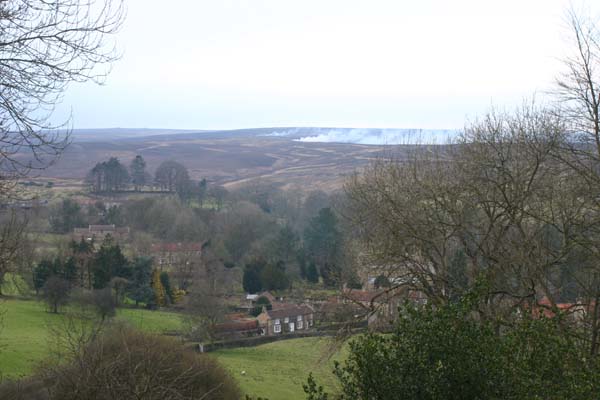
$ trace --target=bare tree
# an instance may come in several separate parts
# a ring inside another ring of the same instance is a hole
[[[48,341],[47,346],[50,351],[51,358],[58,360],[70,360],[82,351],[84,347],[88,345],[101,335],[113,321],[102,317],[98,310],[93,302],[96,300],[92,291],[82,290],[75,290],[72,297],[74,299],[67,309],[65,309],[61,318],[49,320],[46,327],[48,334]]]
[[[181,164],[173,160],[169,160],[162,163],[158,166],[155,172],[155,182],[162,190],[166,190],[170,192],[175,192],[182,196],[188,193],[190,186],[190,180],[187,168]]]
[[[124,18],[124,7],[121,0],[108,1],[86,0],[16,0],[12,1],[0,1],[0,168],[1,178],[0,193],[5,194],[14,187],[14,180],[27,174],[33,170],[47,167],[58,157],[68,143],[69,134],[57,130],[68,126],[68,121],[56,124],[51,119],[55,108],[70,83],[90,81],[101,83],[107,73],[109,64],[118,57],[113,45],[107,42],[107,38],[118,30]]]
[[[200,266],[202,265],[202,258],[199,243],[185,243],[180,251],[173,253],[164,252],[166,258],[170,260],[170,268],[176,284],[179,289],[187,291],[192,284]]]
[[[0,216],[0,296],[2,296],[2,285],[5,281],[7,274],[11,272],[16,272],[17,268],[21,262],[25,262],[25,247],[30,244],[27,240],[25,231],[27,224],[27,219],[24,215],[20,214],[13,210],[9,210],[5,215]]]
[[[562,100],[571,103],[567,105],[577,127],[583,132],[592,136],[595,143],[600,150],[600,32],[597,21],[590,17],[582,15],[572,8],[567,14],[567,18],[574,50],[571,55],[564,59],[565,71],[557,78],[558,92]]]
[[[70,287],[68,281],[56,276],[51,276],[46,282],[42,290],[42,296],[47,305],[50,312],[57,314],[60,308],[68,302],[70,293]]]
[[[568,11],[566,19],[573,50],[571,54],[563,60],[565,70],[557,79],[556,94],[561,105],[561,111],[569,123],[571,138],[564,146],[564,151],[556,153],[556,157],[580,177],[578,199],[585,200],[585,221],[577,231],[576,242],[585,256],[579,256],[577,263],[580,267],[575,271],[568,271],[576,281],[581,302],[586,310],[584,314],[585,324],[592,354],[598,354],[600,346],[600,271],[597,267],[600,257],[600,193],[599,189],[600,179],[600,30],[597,19],[584,12],[572,8]]]
[[[478,289],[482,297],[480,315],[503,323],[511,320],[516,309],[548,308],[557,312],[559,303],[580,322],[579,339],[587,345],[591,354],[596,355],[600,348],[600,188],[585,154],[591,154],[584,144],[574,142],[564,119],[557,111],[526,106],[512,114],[493,112],[467,127],[456,144],[438,147],[420,147],[410,158],[399,160],[380,160],[348,182],[347,191],[350,201],[350,217],[362,240],[363,256],[373,273],[383,274],[394,283],[385,292],[392,292],[400,286],[421,292],[434,304],[443,304],[485,282],[485,286]]]
[[[566,257],[572,253],[582,232],[590,232],[586,227],[586,207],[579,204],[590,200],[589,196],[582,197],[581,183],[573,172],[552,155],[564,145],[565,129],[560,119],[554,112],[526,106],[514,114],[493,112],[467,127],[462,137],[453,145],[418,148],[407,160],[381,160],[368,168],[363,175],[354,177],[346,187],[350,201],[350,216],[363,240],[364,257],[375,269],[375,274],[383,274],[394,282],[389,292],[402,285],[423,293],[434,303],[444,303],[472,288],[482,279],[489,285],[481,312],[483,317],[495,317],[500,313],[510,314],[515,306],[534,303],[545,297],[555,306],[561,293],[560,272]]]
[[[588,179],[596,180],[600,177],[597,165],[600,160],[600,30],[596,20],[571,8],[566,17],[573,49],[571,54],[563,60],[565,69],[558,77],[556,81],[557,86],[555,92],[561,105],[561,114],[569,121],[573,138],[570,150],[577,156],[567,161],[580,173],[584,173]]]
[[[197,283],[192,289],[187,297],[187,302],[185,305],[186,317],[183,319],[186,326],[186,335],[193,340],[204,340],[213,339],[215,334],[215,327],[217,323],[221,322],[226,311],[226,307],[221,297],[206,283]]]

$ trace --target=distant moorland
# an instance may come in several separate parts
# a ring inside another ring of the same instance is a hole
[[[148,168],[151,172],[163,161],[173,159],[186,166],[192,179],[206,178],[209,182],[222,185],[229,188],[257,179],[278,183],[284,186],[310,184],[311,189],[331,190],[341,187],[345,177],[380,156],[398,152],[405,146],[393,145],[370,145],[346,143],[297,141],[297,139],[310,135],[310,128],[297,128],[293,134],[279,135],[278,128],[225,131],[190,131],[119,129],[85,130],[73,132],[72,142],[56,164],[41,173],[44,178],[81,180],[96,163],[113,156],[127,163],[137,155],[142,155],[148,164]]]

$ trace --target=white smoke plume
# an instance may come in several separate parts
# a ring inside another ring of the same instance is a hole
[[[458,131],[454,130],[408,129],[381,129],[359,128],[291,128],[289,129],[272,132],[267,136],[286,137],[290,137],[297,141],[304,142],[346,143],[370,145],[388,145],[411,144],[444,144],[448,143],[458,135]]]

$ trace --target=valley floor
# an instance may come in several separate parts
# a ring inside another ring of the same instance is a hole
[[[345,351],[338,352],[331,358],[325,357],[331,342],[325,338],[305,338],[277,342],[250,348],[225,349],[212,353],[232,374],[239,384],[243,392],[254,397],[261,396],[271,400],[280,399],[294,400],[306,399],[302,387],[311,371],[318,382],[323,385],[330,391],[335,389],[335,381],[332,372],[334,359],[339,359],[345,357]],[[0,378],[18,378],[32,373],[35,365],[48,355],[50,343],[49,327],[60,323],[65,317],[60,314],[51,314],[46,311],[44,304],[33,300],[8,299],[0,302],[2,321],[0,328]],[[127,321],[142,330],[160,333],[175,330],[181,327],[180,315],[176,313],[141,309],[120,309],[117,318]]]
[[[341,360],[347,354],[345,349],[336,353],[331,357],[326,357],[332,340],[325,338],[304,338],[300,339],[285,340],[254,347],[220,350],[213,353],[237,380],[243,392],[253,397],[266,397],[271,400],[279,399],[296,400],[306,399],[302,386],[311,372],[319,384],[324,386],[327,391],[331,393],[336,387],[335,378],[332,372],[334,365],[334,360]]]
[[[44,303],[32,300],[24,300],[8,299],[0,302],[0,362],[0,376],[14,378],[31,373],[36,363],[42,360],[48,354],[50,328],[61,323],[64,318],[62,314],[52,314],[47,312]],[[178,314],[140,309],[119,309],[116,317],[129,322],[139,329],[158,333],[177,329],[182,325]]]

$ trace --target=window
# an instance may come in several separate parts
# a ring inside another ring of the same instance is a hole
[[[275,325],[279,325],[280,323],[280,319],[275,319],[274,322]]]
[[[299,329],[303,329],[303,322],[302,320],[298,320],[297,323],[297,328]]]
[[[299,322],[302,321],[302,317],[300,314],[297,318],[298,323]]]
[[[284,318],[284,323],[289,323],[289,318],[287,317]]]
[[[274,332],[276,333],[280,333],[281,331],[281,325],[279,324],[275,324],[274,327]]]

